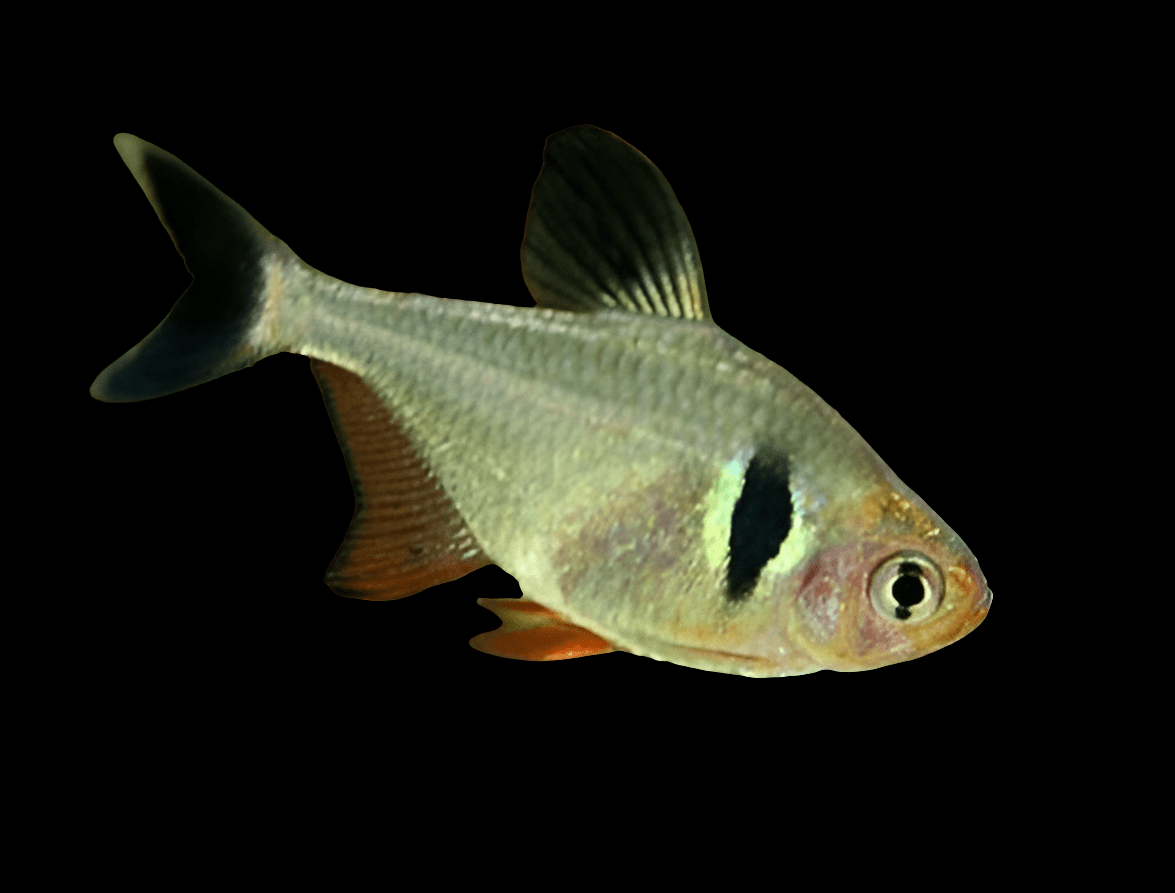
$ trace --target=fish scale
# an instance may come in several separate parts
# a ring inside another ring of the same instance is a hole
[[[532,196],[522,250],[523,277],[540,307],[521,308],[356,287],[311,268],[237,205],[172,155],[127,134],[115,143],[184,257],[194,281],[159,327],[98,376],[90,392],[108,402],[148,399],[200,384],[285,350],[310,356],[357,496],[355,516],[325,580],[338,594],[376,600],[398,599],[496,562],[518,579],[523,599],[481,599],[504,623],[470,643],[489,654],[532,660],[556,660],[624,650],[698,669],[764,677],[878,667],[930,653],[972,631],[987,614],[992,597],[973,554],[832,408],[785,370],[716,327],[690,226],[660,170],[615,135],[585,125],[551,136]]]

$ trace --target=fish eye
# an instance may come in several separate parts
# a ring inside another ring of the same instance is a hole
[[[935,613],[942,599],[943,581],[941,572],[935,564],[919,552],[903,551],[888,558],[877,566],[871,577],[870,589],[873,606],[880,615],[904,623],[916,623],[927,619]]]

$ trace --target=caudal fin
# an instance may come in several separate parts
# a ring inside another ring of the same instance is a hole
[[[281,265],[298,259],[283,242],[271,235],[241,207],[176,157],[133,135],[121,133],[114,138],[115,146],[154,208],[194,280],[163,320],[151,333],[103,371],[90,387],[91,396],[107,402],[132,402],[166,395],[200,384],[245,367],[283,349],[272,341],[264,324],[267,306],[278,297]]]

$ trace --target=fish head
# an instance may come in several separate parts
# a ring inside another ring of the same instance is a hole
[[[977,627],[986,616],[993,596],[976,560],[964,544],[921,499],[900,485],[886,485],[863,496],[837,526],[839,534],[795,571],[793,597],[779,602],[786,615],[779,619],[789,638],[817,665],[839,671],[867,670],[916,658],[955,642]]]

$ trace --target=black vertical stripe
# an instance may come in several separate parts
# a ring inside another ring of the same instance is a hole
[[[733,601],[743,601],[751,594],[765,564],[777,555],[792,526],[793,505],[789,484],[789,469],[785,455],[768,451],[759,451],[751,459],[745,472],[743,488],[732,512],[726,582],[726,596]]]

